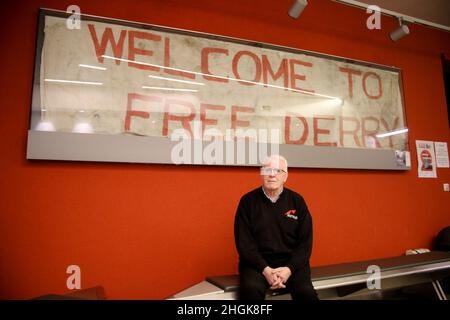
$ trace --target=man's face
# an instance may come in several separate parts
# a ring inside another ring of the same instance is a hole
[[[261,176],[263,187],[267,190],[274,190],[272,191],[279,190],[283,186],[287,179],[286,165],[281,161],[271,161],[264,165],[261,169]]]

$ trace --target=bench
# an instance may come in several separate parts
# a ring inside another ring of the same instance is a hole
[[[383,298],[382,293],[391,290],[422,284],[430,284],[439,300],[447,300],[446,296],[439,281],[450,276],[450,252],[433,251],[426,253],[371,260],[314,267],[311,268],[312,283],[318,294],[320,299],[357,299],[369,296]],[[224,300],[229,299],[236,299],[239,286],[239,275],[220,275],[218,276],[209,276],[203,281],[172,296],[168,299]],[[381,289],[369,290],[366,283],[373,273],[367,271],[370,266],[379,266]],[[270,291],[266,294],[268,299],[288,299],[291,297],[284,291]]]

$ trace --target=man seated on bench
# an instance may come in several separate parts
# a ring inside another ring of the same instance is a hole
[[[305,202],[302,196],[284,186],[288,176],[288,166],[285,158],[278,155],[273,155],[264,160],[261,172],[262,186],[246,194],[240,199],[235,218],[235,242],[239,256],[239,272],[240,278],[239,299],[246,300],[264,300],[267,289],[277,289],[286,288],[294,300],[317,300],[318,298],[311,281],[309,260],[312,248],[312,219]]]

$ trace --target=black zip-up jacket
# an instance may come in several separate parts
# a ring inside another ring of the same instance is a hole
[[[273,267],[274,261],[281,261],[294,272],[300,269],[309,268],[309,259],[311,254],[313,234],[312,225],[312,219],[307,206],[302,196],[295,192],[285,187],[276,202],[272,203],[265,195],[261,187],[246,193],[241,199],[236,212],[234,230],[236,247],[239,254],[240,262],[251,266],[261,273],[267,265]]]

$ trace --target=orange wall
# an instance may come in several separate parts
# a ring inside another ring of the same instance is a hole
[[[10,1],[1,13],[0,30],[2,45],[0,56],[2,75],[0,79],[1,124],[0,235],[0,299],[29,298],[48,293],[66,293],[66,266],[78,264],[82,271],[82,288],[103,284],[109,299],[162,299],[200,281],[207,275],[235,273],[237,258],[233,241],[233,222],[236,205],[242,194],[258,185],[258,174],[252,168],[206,167],[41,161],[27,161],[25,156],[34,60],[36,27],[39,6],[63,10],[74,1]],[[292,0],[229,0],[225,1],[199,0],[132,0],[96,1],[76,0],[84,13],[168,26],[277,44],[399,67],[403,70],[404,90],[413,169],[409,172],[309,169],[291,169],[287,185],[305,195],[314,219],[315,237],[312,264],[319,265],[403,254],[407,248],[430,247],[434,235],[450,222],[450,193],[442,192],[442,184],[450,181],[450,169],[438,169],[438,179],[417,179],[415,138],[450,142],[440,58],[442,52],[450,57],[450,34],[415,25],[411,26],[411,35],[394,44],[385,35],[397,25],[393,18],[382,17],[382,30],[370,31],[365,28],[365,11],[324,0],[312,0],[299,20],[290,19],[286,13]]]

